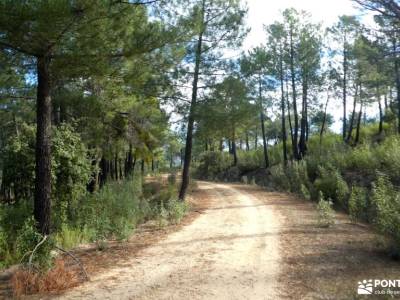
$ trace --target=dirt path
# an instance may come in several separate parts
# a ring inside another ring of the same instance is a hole
[[[280,223],[280,217],[275,214],[273,209],[239,185],[220,184],[200,182],[199,189],[207,195],[211,201],[207,210],[189,225],[170,235],[162,241],[144,250],[140,255],[129,260],[121,266],[115,267],[91,280],[92,281],[59,297],[59,299],[279,299],[277,287],[280,261],[278,236]]]

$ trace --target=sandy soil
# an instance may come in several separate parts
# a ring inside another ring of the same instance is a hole
[[[279,219],[271,208],[240,186],[200,182],[198,190],[207,194],[210,201],[208,209],[191,223],[154,245],[144,250],[138,256],[126,261],[124,265],[113,268],[95,277],[89,282],[57,298],[60,299],[279,299],[277,288],[280,262],[278,233],[279,227]]]

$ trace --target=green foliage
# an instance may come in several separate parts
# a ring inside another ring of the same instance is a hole
[[[288,180],[290,184],[290,191],[297,194],[301,194],[302,189],[302,185],[308,186],[309,182],[307,170],[307,166],[306,162],[302,161],[298,162],[295,162],[290,165],[286,170],[287,181]]]
[[[284,166],[281,164],[277,165],[270,168],[271,178],[273,185],[274,186],[279,188],[283,190],[289,191],[290,189],[290,183],[286,175]]]
[[[303,183],[301,186],[301,195],[302,195],[304,199],[309,200],[311,200],[311,195],[309,191],[305,185]]]
[[[27,219],[20,231],[17,233],[16,244],[15,250],[19,258],[23,259],[23,262],[28,262],[30,257],[32,256],[32,263],[36,264],[39,268],[49,268],[52,263],[51,251],[53,248],[53,242],[50,236],[44,240],[44,236],[38,233],[36,229],[36,224],[32,216],[32,218]],[[39,245],[42,241],[43,240],[45,241]]]
[[[400,193],[393,185],[390,181],[388,177],[383,175],[379,175],[377,180],[373,183],[372,192],[371,196],[373,205],[376,207],[376,216],[374,221],[380,231],[384,234],[393,237],[396,244],[396,249],[399,250],[400,248]]]
[[[347,184],[344,180],[340,174],[338,170],[337,170],[332,167],[319,167],[319,174],[318,178],[314,181],[314,186],[316,190],[323,193],[327,197],[343,207],[346,207],[348,198],[349,190]]]
[[[145,213],[142,209],[142,205],[140,200],[141,192],[141,183],[140,179],[133,179],[122,182],[116,182],[108,184],[96,193],[88,195],[81,199],[75,210],[76,219],[74,223],[82,230],[86,227],[93,230],[93,235],[91,238],[95,240],[113,237],[120,239],[125,239],[130,234],[137,224],[143,222],[146,217]]]
[[[73,218],[74,210],[78,209],[78,201],[86,192],[86,186],[93,170],[87,157],[87,150],[78,134],[74,132],[71,126],[64,124],[55,130],[53,134],[52,151],[53,155],[52,159],[53,177],[54,175],[53,186],[53,198],[55,203],[53,212],[55,221],[53,226],[58,227],[68,219],[70,220]]]
[[[351,192],[348,205],[349,214],[351,218],[354,222],[358,220],[367,220],[368,214],[368,192],[366,188],[357,186],[353,186],[351,190]]]
[[[196,171],[195,176],[202,179],[213,179],[217,176],[223,172],[225,172],[228,168],[232,166],[233,162],[232,156],[228,153],[222,152],[218,152],[211,151],[202,153],[199,159],[199,163]]]
[[[318,225],[322,227],[328,227],[332,226],[335,222],[335,213],[333,209],[332,208],[332,203],[329,199],[327,200],[324,199],[324,194],[321,192],[319,192],[319,201],[317,205],[318,219]]]
[[[66,225],[68,224],[63,224],[60,230],[56,233],[54,238],[56,245],[57,245],[62,248],[67,250],[71,249],[77,245],[89,241],[91,236],[85,229],[83,230]]]

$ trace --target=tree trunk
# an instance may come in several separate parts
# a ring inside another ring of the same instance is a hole
[[[197,100],[198,84],[200,68],[202,49],[203,40],[203,36],[205,28],[204,20],[205,16],[205,0],[203,0],[201,10],[201,27],[200,32],[198,38],[195,56],[195,64],[194,77],[192,87],[192,94],[189,113],[188,120],[188,124],[187,131],[185,152],[181,186],[179,194],[179,200],[184,201],[189,183],[190,178],[189,177],[190,167],[192,152],[193,134],[193,130],[195,118],[194,114],[196,109]]]
[[[346,112],[347,108],[347,60],[346,41],[346,37],[344,38],[343,51],[343,132],[342,130],[343,140],[347,139],[346,138],[347,126],[347,116]]]
[[[106,182],[108,174],[108,164],[107,160],[103,156],[100,161],[100,176],[99,180],[100,188],[103,187]]]
[[[307,98],[308,86],[307,79],[306,75],[303,81],[302,86],[303,90],[302,95],[302,105],[301,126],[300,131],[299,152],[299,158],[302,159],[306,154],[307,149],[306,142],[306,114]]]
[[[224,150],[223,139],[220,139],[219,144],[219,151],[223,152],[222,151]]]
[[[263,145],[264,160],[264,164],[265,168],[268,168],[269,166],[269,161],[267,145],[265,129],[265,123],[263,107],[262,94],[262,86],[261,77],[259,74],[259,96],[260,114],[260,118],[262,135]]]
[[[237,166],[238,160],[237,155],[236,138],[235,134],[235,129],[233,129],[232,144],[232,152],[234,159],[234,166]]]
[[[126,172],[125,171],[126,175],[124,176],[129,177],[133,172],[133,154],[132,145],[130,142],[129,147],[128,153],[127,155]]]
[[[393,44],[394,51],[395,67],[396,86],[397,94],[397,109],[398,127],[398,132],[400,135],[400,67],[399,65],[400,63],[396,53],[397,44],[396,39]]]
[[[256,125],[255,132],[255,136],[254,145],[254,149],[257,150],[258,146],[258,128]]]
[[[320,131],[320,147],[322,144],[323,134],[325,130],[327,115],[327,109],[329,102],[329,94],[328,92],[327,99],[325,104],[323,120]],[[321,146],[320,149],[321,151]]]
[[[37,114],[36,154],[35,181],[34,214],[38,229],[41,234],[46,235],[50,233],[51,215],[51,104],[50,88],[51,89],[49,68],[50,60],[48,57],[37,57],[37,109],[36,107]]]
[[[115,180],[119,181],[117,180],[121,179],[119,178],[118,165],[118,157],[116,153],[114,159],[114,164]]]
[[[291,75],[292,93],[293,103],[294,125],[293,140],[292,145],[293,151],[293,155],[296,160],[299,160],[298,143],[298,133],[299,125],[297,109],[297,101],[296,90],[295,79],[294,58],[293,33],[293,29],[291,26],[290,31],[290,63]]]
[[[143,176],[145,172],[145,162],[143,158],[141,161],[141,172]]]
[[[383,131],[383,110],[380,97],[378,94],[378,98],[379,114],[379,133],[380,135]]]
[[[286,128],[285,107],[285,99],[284,84],[283,63],[283,59],[281,56],[280,61],[280,72],[281,92],[281,122],[282,138],[283,156],[284,164],[286,167],[287,163],[287,146],[286,142],[287,138]],[[282,53],[282,48],[281,51]]]
[[[355,143],[356,146],[359,142],[360,134],[361,120],[362,116],[362,112],[363,104],[361,100],[361,96],[360,99],[360,108],[358,116],[356,132]],[[360,91],[360,96],[361,94],[361,89]]]
[[[119,161],[119,177],[121,181],[123,178],[122,164],[122,160],[120,158]]]
[[[355,94],[353,102],[353,108],[351,118],[349,125],[349,129],[348,134],[346,139],[346,143],[349,143],[351,139],[354,126],[354,120],[356,113],[356,108],[358,92],[358,85],[357,85]]]

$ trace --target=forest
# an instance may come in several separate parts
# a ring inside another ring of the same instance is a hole
[[[314,204],[320,227],[335,227],[335,212],[349,216],[351,222],[361,224],[388,240],[387,251],[393,261],[400,258],[400,4],[398,0],[349,0],[361,14],[339,16],[334,24],[327,27],[315,21],[309,12],[293,8],[284,9],[276,20],[266,20],[261,44],[246,50],[241,46],[252,29],[247,24],[248,4],[243,0],[32,0],[28,1],[0,0],[0,272],[18,264],[22,268],[12,280],[15,295],[43,292],[38,282],[58,267],[57,256],[68,254],[76,260],[74,249],[84,244],[92,244],[101,252],[111,241],[126,242],[146,222],[156,222],[159,227],[178,226],[191,212],[192,200],[200,190],[196,182],[241,183],[297,197]],[[28,274],[39,274],[35,283],[27,283]]]

